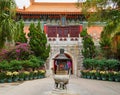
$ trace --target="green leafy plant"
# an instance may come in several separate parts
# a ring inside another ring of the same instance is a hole
[[[82,50],[82,54],[84,57],[85,58],[94,58],[96,55],[96,48],[93,41],[91,36],[87,33],[87,30],[83,30],[81,33],[82,39],[83,49]]]
[[[118,60],[113,59],[109,59],[108,61],[107,59],[107,62],[109,70],[118,70],[118,67],[120,63]]]
[[[0,80],[5,80],[6,76],[5,72],[0,72]]]
[[[12,68],[12,71],[18,71],[22,69],[23,68],[21,64],[22,61],[16,60],[11,60],[13,61],[9,61],[11,62],[9,63]]]
[[[24,78],[25,76],[24,72],[19,72],[19,78],[25,79]]]
[[[91,59],[84,59],[83,61],[83,65],[86,69],[90,69],[91,67]]]
[[[83,65],[86,69],[90,69],[90,70],[94,69],[99,70],[104,70],[102,71],[106,70],[110,70],[119,71],[120,63],[120,61],[119,61],[115,59],[98,59],[100,60],[96,59],[90,59],[88,58],[83,60]]]

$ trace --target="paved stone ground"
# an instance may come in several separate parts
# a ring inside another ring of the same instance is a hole
[[[52,78],[38,79],[39,80],[26,81],[22,83],[18,82],[19,83],[10,83],[0,84],[0,95],[120,95],[120,82],[111,82],[105,81],[93,80],[78,78],[73,77],[71,78],[70,79],[68,86],[67,84],[67,88],[68,88],[66,92],[67,92],[66,94],[62,93],[59,94],[55,93],[51,93],[54,92],[54,80]]]

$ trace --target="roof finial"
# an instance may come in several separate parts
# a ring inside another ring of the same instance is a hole
[[[27,7],[23,6],[23,10],[27,9],[25,8]]]
[[[30,0],[30,2],[32,5],[35,1],[36,0]]]

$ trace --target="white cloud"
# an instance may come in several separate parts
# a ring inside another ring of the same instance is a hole
[[[28,7],[30,4],[29,0],[15,0],[16,4],[17,4],[18,8],[23,9],[23,6]]]
[[[34,0],[37,2],[77,2],[79,0]]]

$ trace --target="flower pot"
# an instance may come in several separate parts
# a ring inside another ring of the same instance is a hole
[[[109,81],[113,81],[114,79],[110,77],[111,78],[108,78]]]
[[[12,79],[14,80],[12,81],[16,82],[20,79],[17,77]]]
[[[105,81],[106,81],[106,77],[102,77],[102,80]]]
[[[7,82],[10,83],[13,81],[11,77],[10,79],[7,79]]]
[[[97,80],[101,80],[101,77],[96,77]]]
[[[120,78],[115,78],[115,81],[118,82],[120,81]]]
[[[39,80],[41,78],[39,74],[37,77]]]
[[[91,79],[95,79],[95,76],[91,76]]]
[[[86,75],[83,75],[82,78],[86,78]]]
[[[5,81],[5,79],[0,79],[0,83],[4,83]]]
[[[37,79],[37,76],[34,76],[34,79]]]
[[[42,75],[38,76],[41,78],[42,78]]]
[[[23,78],[19,78],[19,81],[23,81],[25,79]]]
[[[29,77],[30,80],[34,79],[32,78],[34,77]]]
[[[45,75],[43,75],[42,78],[45,78]]]
[[[29,77],[25,77],[24,81],[25,80],[29,80]]]
[[[87,76],[88,79],[90,79],[90,76]]]
[[[17,82],[19,80],[17,79],[13,79],[14,82]]]

